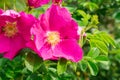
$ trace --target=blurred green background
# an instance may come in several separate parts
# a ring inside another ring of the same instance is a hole
[[[104,31],[108,33],[109,33],[109,35],[113,37],[117,45],[116,44],[116,48],[113,48],[109,47],[109,52],[108,56],[109,62],[107,63],[102,64],[98,63],[99,71],[97,75],[96,76],[90,75],[89,71],[83,72],[78,67],[76,72],[70,68],[67,70],[66,74],[58,76],[57,74],[56,76],[56,71],[54,68],[50,68],[46,71],[45,65],[41,65],[44,67],[40,67],[44,69],[42,69],[33,73],[26,69],[24,63],[24,58],[23,54],[22,54],[18,56],[12,61],[2,58],[0,58],[0,80],[43,80],[42,76],[43,78],[44,76],[44,80],[120,80],[120,0],[64,0],[62,5],[65,7],[67,7],[71,13],[73,17],[79,24],[79,26],[83,27],[84,29],[85,24],[81,23],[83,17],[79,14],[79,10],[81,10],[85,12],[87,14],[94,15],[98,15],[99,25],[98,23],[98,28],[100,31]],[[26,0],[0,0],[0,8],[7,10],[8,9],[14,9],[18,11],[27,11],[28,7],[26,5]],[[32,10],[32,14],[37,17],[40,15],[38,14],[44,13],[45,10],[49,7],[51,3],[45,6]],[[89,49],[89,44],[87,44],[83,46],[85,51]],[[50,61],[47,61],[44,63],[49,64]],[[91,30],[88,30],[88,32],[91,32]],[[51,75],[53,75],[52,79],[51,76]],[[56,77],[57,75],[57,79]]]

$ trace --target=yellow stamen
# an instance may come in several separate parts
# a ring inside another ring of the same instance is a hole
[[[13,37],[18,31],[17,27],[16,26],[16,22],[12,23],[11,22],[7,22],[5,26],[3,28],[4,33],[5,31],[5,36],[9,37]]]
[[[58,32],[52,31],[53,32],[48,32],[47,35],[47,42],[53,46],[59,43],[60,41],[60,36]]]

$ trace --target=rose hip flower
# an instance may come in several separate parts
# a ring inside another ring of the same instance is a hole
[[[18,51],[26,47],[25,45],[28,39],[29,41],[30,37],[30,31],[29,31],[35,20],[35,18],[31,15],[27,15],[26,13],[22,12],[18,13],[12,10],[8,10],[6,11],[1,14],[0,15],[0,53],[4,55],[2,56],[11,60],[12,59],[17,55]]]
[[[49,3],[51,1],[49,0],[28,0],[28,6],[30,6],[32,8],[36,8],[41,7],[41,6]]]
[[[29,48],[30,46],[32,50],[33,47],[33,50],[37,50],[37,54],[45,60],[52,59],[64,58],[70,60],[74,62],[77,62],[82,59],[83,53],[82,49],[78,44],[77,42],[79,38],[77,31],[78,30],[78,26],[76,22],[72,19],[70,14],[68,10],[66,8],[62,8],[59,6],[53,4],[46,12],[46,13],[41,15],[38,22],[32,27],[31,32],[34,37],[33,38],[33,42],[30,42],[28,45]]]
[[[0,8],[0,14],[4,13],[3,12],[2,8],[1,10]]]
[[[55,4],[61,4],[62,2],[62,0],[52,0],[52,3]]]

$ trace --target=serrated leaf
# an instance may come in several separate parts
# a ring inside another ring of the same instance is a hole
[[[57,67],[57,71],[58,75],[59,75],[65,72],[67,67],[67,60],[62,58],[58,61]]]
[[[88,61],[88,66],[90,70],[91,75],[96,76],[98,73],[98,68],[96,64],[92,61]]]
[[[82,17],[86,17],[87,14],[83,11],[81,10],[77,10],[77,11]]]
[[[90,42],[91,47],[96,47],[102,51],[100,52],[102,52],[107,55],[108,55],[108,49],[105,43],[102,41],[95,39],[91,39]]]
[[[100,52],[98,48],[96,48],[92,47],[88,53],[87,57],[88,56],[93,58],[97,58],[95,57],[99,56]]]
[[[115,42],[110,35],[104,32],[100,32],[102,33],[96,34],[105,42],[106,42],[107,45],[111,44],[115,49],[116,43]]]
[[[79,62],[80,69],[84,72],[86,71],[88,65],[87,62],[88,61],[82,60]]]
[[[42,59],[37,55],[32,53],[28,53],[26,58],[25,61],[25,65],[29,71],[30,70],[32,72],[33,72],[40,68],[40,67],[42,63]]]

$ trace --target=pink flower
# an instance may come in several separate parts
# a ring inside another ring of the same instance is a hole
[[[36,8],[41,7],[41,6],[49,3],[51,1],[49,0],[28,0],[28,5],[32,8]]]
[[[29,41],[30,37],[30,31],[29,31],[35,20],[35,18],[31,15],[27,15],[26,13],[22,12],[18,13],[12,10],[8,10],[6,11],[1,14],[0,15],[0,53],[4,55],[2,56],[11,60],[12,59],[16,56],[19,51],[20,50],[26,47],[25,45],[28,39]]]
[[[52,0],[52,3],[57,4],[55,3],[59,4],[62,3],[62,0]]]
[[[2,8],[1,10],[0,8],[0,14],[4,13],[3,12]]]
[[[53,4],[46,12],[46,13],[41,15],[38,22],[32,27],[31,32],[34,37],[33,38],[33,42],[28,43],[28,47],[31,47],[31,50],[33,47],[33,50],[37,51],[38,55],[44,59],[44,60],[53,59],[64,58],[70,60],[74,62],[77,62],[82,59],[83,54],[82,47],[81,49],[77,42],[77,41],[79,38],[77,31],[78,30],[78,26],[76,22],[72,19],[70,14],[68,10],[66,8],[62,8],[59,6]]]

